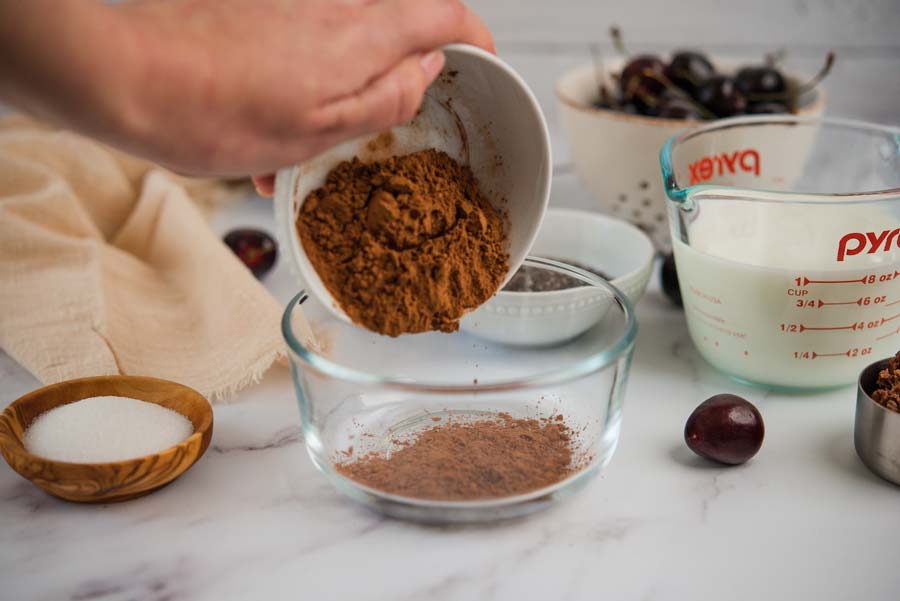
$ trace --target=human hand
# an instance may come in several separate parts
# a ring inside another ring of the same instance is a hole
[[[167,1],[145,0],[121,5],[115,8],[132,30],[145,77],[137,86],[142,99],[135,102],[127,138],[121,143],[175,170],[201,174],[232,175],[263,173],[304,160],[349,138],[390,128],[414,117],[425,90],[441,69],[445,60],[438,48],[450,42],[471,43],[493,52],[492,37],[478,18],[457,0],[177,0]],[[271,194],[273,177],[256,178],[261,193]]]

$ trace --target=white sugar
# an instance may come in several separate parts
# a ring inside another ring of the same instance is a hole
[[[177,412],[154,403],[119,396],[99,396],[85,399],[54,408],[38,416],[24,434],[24,445],[30,453],[54,460],[81,463],[109,462],[135,458],[158,452],[179,443],[193,433],[192,423],[184,416]]]

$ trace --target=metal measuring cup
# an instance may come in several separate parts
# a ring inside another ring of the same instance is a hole
[[[875,388],[879,373],[888,366],[888,358],[867,366],[861,373],[858,383],[856,412],[854,432],[855,448],[862,462],[877,475],[900,486],[900,414],[885,407],[873,400],[870,394]]]

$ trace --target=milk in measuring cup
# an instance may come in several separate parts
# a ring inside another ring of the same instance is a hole
[[[773,211],[771,205],[748,203],[723,203],[722,208],[707,200],[689,226],[689,245],[677,239],[673,241],[681,290],[690,333],[701,354],[714,366],[732,375],[754,382],[794,388],[817,388],[854,383],[863,366],[900,350],[900,229],[900,221],[895,215],[825,209],[819,217],[815,206],[784,207]]]

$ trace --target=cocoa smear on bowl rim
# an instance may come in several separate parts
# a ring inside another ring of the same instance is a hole
[[[540,418],[517,418],[506,412],[499,412],[490,417],[472,420],[432,417],[433,425],[407,438],[392,438],[392,450],[367,452],[351,460],[353,446],[344,451],[345,458],[335,461],[334,467],[338,473],[357,483],[384,493],[418,499],[440,501],[486,501],[524,494],[554,485],[577,472],[591,461],[577,450],[577,434],[566,424],[563,415]]]

